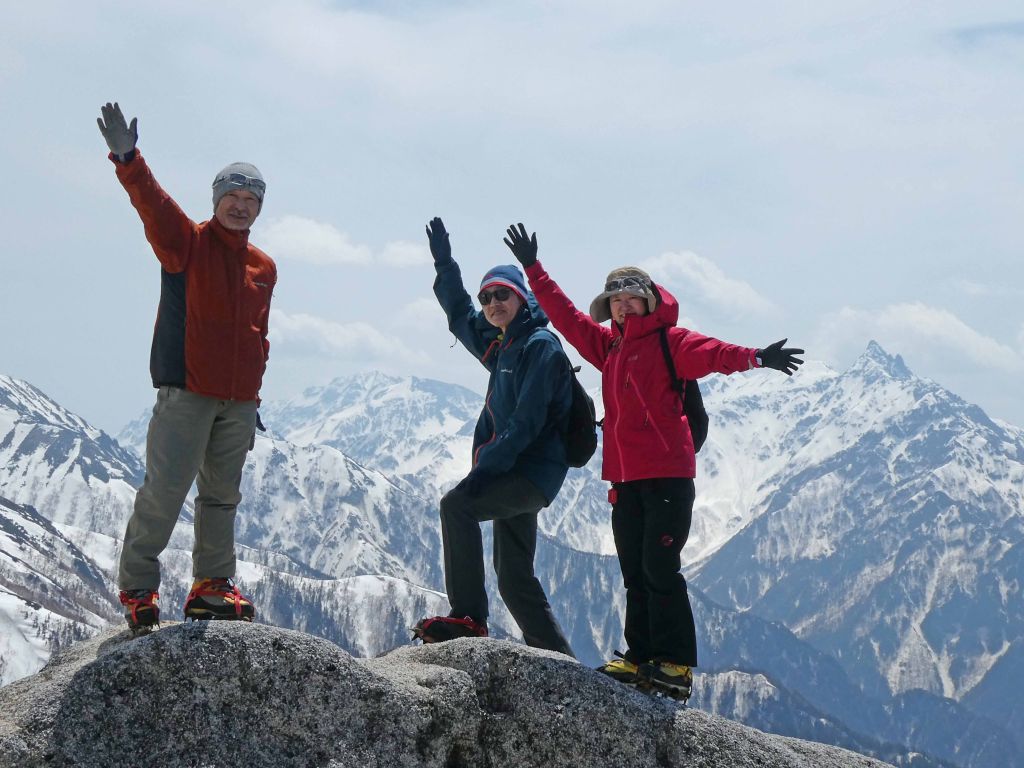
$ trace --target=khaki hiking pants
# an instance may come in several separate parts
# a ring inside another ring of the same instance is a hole
[[[145,479],[136,496],[133,513],[127,525],[118,576],[119,589],[158,589],[160,581],[159,555],[166,547],[192,483],[197,482],[194,525],[193,576],[197,578],[233,577],[235,573],[234,522],[237,505],[241,498],[240,485],[244,460],[254,441],[257,405],[256,401],[227,401],[196,394],[180,388],[164,386],[159,389],[147,435]]]

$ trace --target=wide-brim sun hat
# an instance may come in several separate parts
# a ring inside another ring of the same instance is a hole
[[[605,290],[591,301],[589,312],[595,322],[601,323],[611,319],[610,298],[616,295],[624,293],[646,299],[649,312],[654,312],[657,305],[657,298],[650,275],[641,269],[630,265],[612,270],[608,275],[605,282]]]

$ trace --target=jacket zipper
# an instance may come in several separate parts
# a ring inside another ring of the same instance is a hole
[[[479,446],[474,454],[472,464],[474,468],[478,464],[480,451],[495,440],[496,436],[495,421],[493,413],[491,409],[490,402],[493,392],[493,388],[488,394],[485,400],[485,409],[491,418],[492,424],[492,434],[488,440]]]
[[[656,420],[650,418],[650,412],[639,386],[633,387],[637,393],[637,396],[644,410],[645,416],[644,427],[649,423],[657,435],[663,446],[666,451],[670,450],[669,446],[657,424]],[[628,375],[627,377],[627,385],[628,383]]]
[[[237,281],[237,270],[236,273],[236,285],[238,285],[238,294],[235,301],[235,318],[233,330],[233,351],[231,384],[229,392],[229,400],[236,400],[236,394],[238,371],[238,356],[240,332],[241,308],[245,293],[245,270],[243,261],[241,273],[241,281]]]
[[[485,409],[488,413],[491,419],[492,425],[492,434],[488,440],[480,445],[474,453],[473,460],[473,468],[478,464],[480,451],[486,446],[495,441],[497,433],[496,426],[496,422],[490,403],[494,389],[492,386],[485,399]],[[497,344],[498,358],[503,350],[507,349],[513,339],[510,338],[504,346],[501,346],[502,337],[500,335],[488,348],[481,360],[485,360]],[[496,359],[495,362],[495,370],[500,369],[500,359]]]
[[[615,407],[616,419],[613,430],[615,450],[618,459],[620,476],[621,478],[619,482],[625,482],[624,465],[618,427],[621,419],[622,413],[621,403],[619,397],[619,388],[616,380],[618,377],[621,361],[624,359],[622,349],[624,342],[620,341],[613,361],[611,370],[612,376],[612,390]]]

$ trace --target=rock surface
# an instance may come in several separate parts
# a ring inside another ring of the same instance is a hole
[[[614,682],[564,656],[498,640],[461,640],[434,646],[403,647],[375,659],[356,659],[329,642],[309,635],[264,625],[219,622],[172,625],[133,641],[125,631],[110,630],[55,657],[40,673],[0,689],[0,768],[160,765],[164,768],[392,768],[420,766],[492,768],[574,766],[725,768],[880,768],[884,763],[833,747],[770,735],[669,701],[653,699]]]

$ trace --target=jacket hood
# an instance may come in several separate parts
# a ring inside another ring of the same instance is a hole
[[[506,337],[515,338],[527,335],[534,329],[546,327],[549,323],[548,317],[536,300],[532,292],[526,290],[526,303],[522,306],[514,319],[507,328]]]
[[[663,286],[655,284],[655,291],[659,298],[657,305],[654,311],[646,315],[629,317],[622,329],[613,320],[612,325],[613,330],[623,335],[640,336],[655,332],[662,327],[673,327],[677,325],[679,317],[679,305],[674,296]]]

